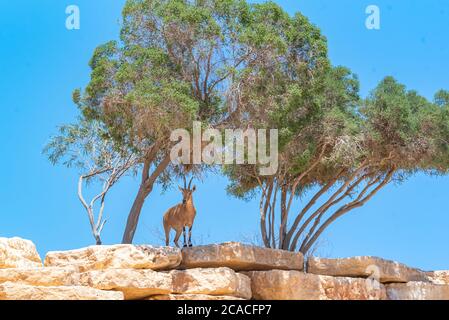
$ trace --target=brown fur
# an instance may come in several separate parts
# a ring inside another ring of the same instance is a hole
[[[167,247],[169,244],[169,238],[171,229],[175,229],[176,233],[174,240],[175,245],[179,248],[178,241],[182,232],[184,236],[184,246],[192,246],[191,241],[191,234],[192,228],[196,214],[196,210],[193,203],[192,195],[196,188],[194,185],[192,189],[190,189],[191,179],[187,188],[184,179],[184,188],[178,187],[182,193],[183,197],[183,201],[182,203],[168,209],[163,218],[163,224],[165,233],[166,243]],[[189,234],[188,243],[186,242],[186,238],[185,227],[189,227]]]

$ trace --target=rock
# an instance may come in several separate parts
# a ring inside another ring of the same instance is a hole
[[[67,267],[63,268],[53,267],[42,268],[35,268],[31,269],[27,268],[18,268],[0,269],[0,283],[9,282],[19,283],[37,286],[54,286],[77,285],[79,275],[76,267]]]
[[[141,245],[140,246],[124,244],[118,245],[111,245],[93,246],[77,250],[50,252],[47,254],[44,262],[46,266],[55,266],[59,267],[70,266],[78,266],[81,272],[90,270],[113,269],[149,269],[158,270],[177,267],[181,261],[181,254],[179,248],[165,247],[156,247]]]
[[[311,257],[307,263],[307,272],[320,275],[325,275],[339,277],[360,277],[365,278],[370,277],[384,283],[418,281],[427,281],[427,276],[423,271],[409,267],[400,263],[375,257],[355,257],[339,259],[328,259]]]
[[[192,247],[182,249],[182,261],[181,268],[206,268],[227,267],[237,271],[266,270],[276,269],[293,270],[303,270],[303,264],[304,260],[302,254],[298,252],[292,252],[281,250],[264,248],[260,247],[252,246],[234,242],[228,242],[226,243]]]
[[[0,268],[33,268],[42,266],[42,262],[34,244],[30,241],[16,237],[12,238],[0,238]]]
[[[218,295],[233,296],[248,299],[252,297],[250,279],[245,275],[235,272],[231,269],[224,267],[220,268],[214,268],[204,269],[200,268],[183,270],[174,270],[170,272],[173,278],[173,293],[186,294],[199,294]]]
[[[244,299],[231,296],[217,296],[201,294],[170,294],[168,295],[158,295],[147,298],[147,300],[244,300]]]
[[[168,273],[155,271],[148,269],[109,269],[105,270],[97,270],[85,272],[80,275],[80,284],[82,285],[104,290],[115,290],[123,292],[125,300],[141,299],[153,295],[168,294],[173,292],[172,285],[172,276]]]
[[[251,296],[250,279],[227,268],[218,268],[216,269],[201,269],[175,270],[168,272],[159,272],[151,270],[121,269],[117,269],[97,270],[85,272],[80,275],[80,284],[84,286],[88,286],[104,290],[117,290],[123,292],[126,300],[141,299],[156,295],[165,295],[173,293],[180,294],[200,294],[234,296],[249,299]]]
[[[427,274],[430,281],[435,284],[449,285],[449,270],[443,270],[439,271],[436,271],[430,272]]]
[[[251,287],[254,299],[261,300],[382,300],[386,298],[385,287],[378,282],[359,278],[347,278],[324,276],[309,274],[297,271],[271,270],[273,271],[257,271],[245,272],[251,279]]]
[[[121,292],[109,291],[104,291],[87,287],[77,286],[34,286],[9,282],[0,284],[0,300],[123,300],[123,295]]]
[[[326,297],[330,300],[385,300],[387,299],[385,286],[376,280],[341,277],[319,276],[321,281],[321,290],[323,290]]]
[[[449,300],[449,285],[442,285],[434,284],[426,282],[409,282],[407,283],[398,283],[390,284],[386,285],[387,295],[390,300]]]

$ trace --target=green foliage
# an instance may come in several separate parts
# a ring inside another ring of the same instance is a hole
[[[279,170],[273,177],[257,176],[257,165],[228,165],[222,171],[230,178],[229,193],[244,199],[255,196],[263,184],[276,182],[276,192],[287,187],[296,187],[292,194],[299,195],[315,186],[323,187],[330,183],[349,183],[361,170],[361,181],[370,182],[388,181],[394,175],[398,178],[420,171],[435,174],[446,174],[449,166],[449,91],[437,91],[433,103],[389,77],[382,80],[366,99],[359,98],[359,82],[357,76],[345,67],[331,65],[327,52],[327,41],[318,28],[300,13],[290,15],[274,2],[249,3],[245,0],[128,0],[122,12],[123,20],[119,41],[107,42],[96,49],[89,63],[92,70],[90,82],[84,90],[74,90],[73,100],[82,113],[80,123],[74,126],[64,126],[46,149],[52,162],[63,160],[66,165],[84,166],[92,160],[95,167],[105,165],[108,153],[125,157],[132,155],[147,168],[155,167],[170,152],[169,136],[174,129],[183,128],[190,130],[194,120],[202,121],[204,127],[225,128],[262,128],[279,130]],[[190,165],[180,169],[171,165],[156,173],[164,187],[184,170],[194,170]],[[153,149],[157,150],[154,157],[147,158]]]
[[[173,0],[128,0],[123,10],[123,25],[119,42],[111,41],[97,48],[89,64],[92,69],[91,80],[83,93],[76,91],[73,96],[87,121],[94,120],[103,123],[109,135],[116,143],[144,154],[147,147],[159,141],[166,142],[171,131],[178,128],[190,129],[192,120],[201,120],[206,126],[237,127],[246,124],[245,114],[259,115],[250,119],[251,127],[280,128],[280,146],[286,145],[302,127],[308,126],[311,119],[319,119],[322,98],[317,98],[318,87],[326,85],[328,71],[332,70],[328,61],[326,40],[317,28],[299,13],[291,16],[275,3],[250,4],[243,0],[213,0],[195,1]],[[335,78],[340,71],[342,77],[349,76],[337,68]],[[303,113],[303,117],[294,116],[299,112]]]
[[[434,100],[435,104],[441,107],[448,106],[449,106],[449,91],[443,90],[439,90],[435,95]]]
[[[401,179],[418,171],[434,174],[446,174],[448,170],[448,144],[449,106],[445,103],[448,96],[446,91],[438,92],[433,103],[412,90],[409,90],[390,76],[383,79],[364,101],[359,98],[359,84],[356,76],[344,67],[327,68],[311,86],[300,86],[294,83],[277,92],[280,96],[269,117],[264,118],[261,126],[276,127],[280,128],[280,170],[274,178],[284,180],[288,185],[321,157],[320,164],[302,180],[301,190],[306,190],[315,185],[323,185],[334,177],[336,173],[343,169],[348,173],[341,178],[349,177],[362,163],[372,163],[372,174],[386,172],[394,166],[397,178]],[[254,188],[260,187],[257,180],[249,178],[255,174],[253,168],[237,166],[226,171],[234,187],[229,191],[237,190],[236,195],[240,197],[246,193],[254,196]],[[262,105],[269,105],[273,99],[272,95],[259,92],[257,100]],[[252,116],[260,120],[256,110]],[[271,90],[268,86],[263,90]]]
[[[398,83],[392,77],[387,77],[382,81],[365,102],[361,111],[366,118],[367,139],[378,154],[391,153],[394,157],[394,164],[401,170],[408,172],[414,172],[418,170],[424,170],[431,173],[447,173],[447,160],[443,160],[447,155],[447,147],[445,141],[447,141],[447,133],[445,129],[448,125],[445,108],[441,101],[433,103],[421,96],[415,91],[407,91],[404,85]],[[444,98],[444,94],[440,93],[440,97]]]
[[[122,149],[108,136],[108,132],[102,124],[96,121],[89,121],[81,120],[76,124],[64,125],[60,127],[57,135],[53,136],[44,148],[43,153],[47,155],[50,161],[54,165],[60,163],[67,167],[73,167],[78,169],[80,174],[85,174],[113,168],[121,163],[119,162],[131,160],[132,156],[129,150]]]

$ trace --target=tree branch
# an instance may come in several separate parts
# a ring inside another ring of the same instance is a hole
[[[308,211],[324,193],[328,191],[343,174],[345,170],[341,170],[335,177],[328,182],[319,190],[305,206],[297,216],[294,221],[287,235],[287,243],[289,243],[301,221],[305,215]],[[295,237],[296,241],[299,236],[298,234],[298,237]],[[295,249],[289,249],[293,251]]]
[[[309,241],[303,247],[302,253],[306,253],[310,248],[313,244],[324,231],[327,227],[337,219],[349,211],[355,208],[363,206],[366,202],[370,199],[382,188],[391,181],[391,179],[396,169],[397,168],[393,167],[388,172],[383,180],[379,183],[377,187],[372,190],[368,195],[362,198],[366,192],[372,185],[380,180],[380,176],[374,181],[377,181],[366,186],[359,196],[353,201],[341,207],[330,217],[326,220],[323,224],[315,233]]]

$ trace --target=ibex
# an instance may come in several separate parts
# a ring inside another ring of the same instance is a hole
[[[169,241],[170,233],[171,229],[175,229],[176,233],[174,240],[175,245],[179,248],[178,241],[182,231],[184,239],[184,247],[192,247],[191,239],[191,235],[193,223],[196,215],[196,210],[193,203],[192,195],[196,188],[195,184],[192,189],[190,189],[193,176],[190,180],[187,187],[185,176],[184,178],[184,188],[178,187],[182,193],[183,197],[183,202],[167,210],[163,218],[163,222],[166,240],[166,245],[169,246]],[[188,242],[186,242],[186,232],[185,227],[189,227]]]

